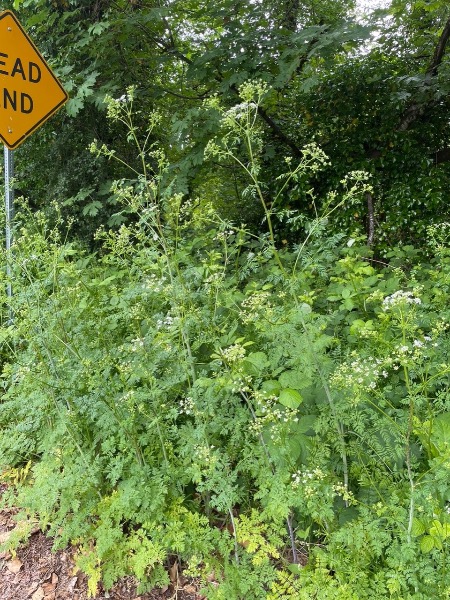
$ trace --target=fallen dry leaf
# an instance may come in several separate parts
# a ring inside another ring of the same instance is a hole
[[[71,578],[68,587],[68,591],[72,591],[78,583],[78,576],[76,576]]]
[[[33,594],[31,597],[31,600],[43,600],[45,595],[44,591],[42,587],[39,587]]]
[[[191,585],[188,585],[184,587],[183,590],[188,593],[193,593],[195,594],[197,590],[196,589],[195,587]]]
[[[169,574],[170,580],[172,584],[176,584],[178,580],[178,563],[176,560],[172,566],[169,570]]]
[[[43,592],[44,590],[44,595],[46,596],[54,592],[56,586],[55,585],[55,584],[48,582],[50,583],[44,583],[42,586]]]
[[[17,558],[11,559],[13,560],[8,561],[6,565],[8,569],[11,573],[17,574],[20,570],[23,563]]]
[[[51,580],[52,584],[56,586],[57,582],[58,584],[59,579],[58,575],[55,573],[53,573],[52,576]]]
[[[5,532],[0,532],[0,544],[3,544],[8,541],[12,533],[12,531],[7,531]]]

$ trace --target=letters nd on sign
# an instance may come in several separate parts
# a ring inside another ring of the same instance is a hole
[[[41,78],[41,71],[39,65],[29,61],[27,70],[28,80],[23,66],[22,61],[19,57],[15,59],[11,73],[4,70],[8,63],[4,61],[9,59],[9,55],[2,52],[0,52],[0,75],[9,76],[12,78],[19,76],[23,78],[23,81],[28,81],[32,83],[38,83]],[[20,99],[16,90],[9,90],[5,87],[3,90],[3,107],[6,111],[9,107],[15,111],[20,110],[21,113],[28,114],[32,112],[34,107],[34,103],[32,97],[28,94],[24,92],[20,92]]]
[[[15,149],[33,132],[40,126],[66,102],[69,97],[31,40],[24,31],[14,14],[10,11],[6,11],[0,14],[0,138],[9,149]]]

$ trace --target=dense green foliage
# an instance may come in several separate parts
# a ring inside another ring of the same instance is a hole
[[[352,234],[357,227],[382,254],[395,242],[420,244],[426,233],[426,226],[448,212],[447,191],[449,187],[449,65],[447,53],[449,6],[447,0],[394,0],[389,11],[379,11],[363,26],[352,16],[353,0],[257,0],[222,0],[213,3],[196,0],[54,0],[12,0],[3,2],[4,8],[13,8],[63,82],[71,97],[66,110],[46,125],[17,152],[19,188],[33,206],[51,212],[49,200],[58,202],[65,220],[76,219],[74,234],[91,243],[99,225],[120,226],[115,195],[110,193],[110,182],[126,175],[120,166],[100,157],[95,161],[86,149],[95,139],[112,146],[128,164],[137,159],[127,148],[123,127],[108,128],[103,100],[106,94],[119,98],[128,86],[135,85],[136,127],[145,128],[147,115],[157,108],[165,124],[152,133],[169,158],[172,189],[188,197],[205,196],[225,218],[243,218],[256,234],[262,229],[260,208],[241,197],[246,184],[237,165],[230,163],[217,164],[204,162],[204,148],[217,133],[218,116],[215,110],[205,111],[203,103],[217,96],[226,109],[238,103],[238,87],[247,80],[263,80],[269,91],[258,110],[264,141],[261,178],[268,201],[275,191],[273,182],[282,170],[287,153],[299,160],[303,147],[315,141],[331,159],[330,168],[308,183],[288,187],[280,200],[286,208],[314,216],[307,193],[312,185],[319,198],[324,198],[350,170],[364,170],[372,175],[372,196],[361,199],[360,204],[334,214],[329,224],[335,230]]]
[[[10,545],[26,537],[37,519],[59,546],[76,544],[78,565],[89,577],[91,593],[128,573],[137,576],[143,589],[167,583],[167,566],[176,557],[186,573],[200,577],[208,600],[262,599],[417,600],[449,598],[450,466],[450,275],[448,71],[449,6],[441,0],[394,1],[365,27],[351,18],[351,1],[304,1],[159,1],[16,0],[3,6],[14,8],[71,93],[70,104],[17,151],[17,191],[27,197],[18,202],[13,252],[1,256],[11,266],[14,297],[6,299],[7,274],[2,273],[0,468],[12,485],[4,500],[21,507],[20,526]]]
[[[80,243],[61,237],[61,222],[50,227],[44,214],[21,208],[12,264],[15,295],[11,303],[15,322],[0,332],[3,356],[0,449],[1,462],[16,485],[10,489],[10,501],[22,506],[22,536],[37,517],[58,545],[78,544],[78,565],[88,574],[93,594],[101,580],[108,588],[120,575],[135,574],[145,588],[167,583],[166,560],[173,554],[186,565],[186,571],[202,578],[208,599],[247,598],[427,599],[448,597],[447,540],[450,535],[448,466],[450,447],[449,348],[450,229],[447,223],[428,227],[429,244],[419,251],[410,246],[392,251],[388,262],[376,269],[364,240],[328,233],[329,216],[371,190],[361,172],[348,175],[343,190],[328,196],[326,213],[311,220],[266,205],[260,180],[263,133],[257,123],[258,105],[267,90],[261,83],[241,86],[239,106],[225,111],[216,99],[211,106],[220,114],[218,138],[206,147],[209,160],[238,162],[248,183],[245,196],[261,202],[269,233],[256,236],[247,228],[222,219],[210,203],[173,194],[163,185],[170,167],[151,139],[160,121],[152,114],[148,132],[139,132],[132,124],[133,89],[121,100],[108,99],[108,114],[114,123],[127,123],[142,160],[142,173],[135,179],[117,181],[112,188],[130,224],[97,231],[97,253],[89,254]],[[277,182],[279,198],[287,185],[307,180],[329,164],[318,147],[308,146],[297,164],[288,159]],[[300,236],[300,243],[277,250],[276,222]],[[114,151],[94,144],[91,152],[114,160]],[[149,160],[159,164],[157,177],[146,170]],[[298,566],[302,554],[308,565]]]

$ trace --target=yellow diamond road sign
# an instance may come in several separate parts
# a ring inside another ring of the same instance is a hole
[[[68,95],[45,61],[12,12],[6,11],[0,14],[0,137],[4,144],[11,150],[15,149],[32,133],[39,127],[67,101]]]

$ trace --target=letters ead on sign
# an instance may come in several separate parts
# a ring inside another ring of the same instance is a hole
[[[12,12],[6,11],[0,14],[0,137],[6,147],[12,150],[16,149],[25,139],[39,127],[67,101],[68,95],[45,61]]]

